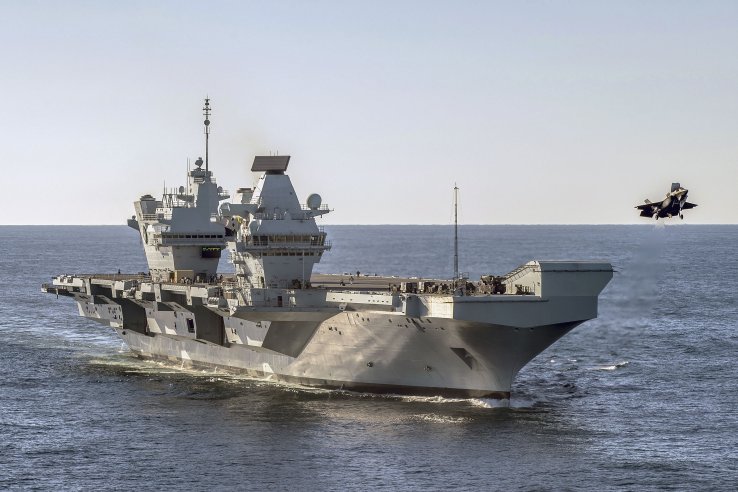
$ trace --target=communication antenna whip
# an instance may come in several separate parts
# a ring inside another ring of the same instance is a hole
[[[459,277],[458,256],[458,191],[459,189],[455,182],[454,191],[454,286]]]
[[[206,175],[209,169],[208,164],[208,143],[210,130],[209,132],[210,119],[209,118],[211,110],[208,96],[206,97],[203,109],[203,114],[205,117],[204,123],[205,127],[204,130],[205,136],[206,150],[205,154],[206,158],[205,157]]]

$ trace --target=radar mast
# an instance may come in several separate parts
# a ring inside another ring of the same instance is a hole
[[[211,110],[208,96],[206,97],[203,109],[203,115],[205,116],[204,125],[205,140],[206,146],[205,158],[206,174],[209,170],[208,161],[208,150],[209,130],[210,120],[209,118]]]

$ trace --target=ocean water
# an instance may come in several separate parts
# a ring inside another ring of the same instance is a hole
[[[75,227],[0,227],[2,295],[0,313],[0,489],[104,490],[108,489],[267,490],[577,490],[736,490],[738,477],[738,226],[695,226],[673,223],[664,226],[461,226],[460,268],[474,278],[487,273],[504,273],[530,259],[603,259],[612,262],[618,272],[600,297],[600,318],[583,324],[532,361],[518,376],[507,408],[494,401],[376,396],[284,386],[209,372],[186,371],[133,358],[110,329],[78,317],[72,301],[40,293],[40,284],[59,273],[136,272],[147,269],[136,232],[123,226]],[[442,226],[326,226],[334,246],[317,271],[446,276],[452,271],[452,228]]]

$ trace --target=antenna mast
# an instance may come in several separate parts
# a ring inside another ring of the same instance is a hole
[[[458,191],[459,189],[455,182],[454,191],[454,286],[459,277],[458,256]]]
[[[210,107],[209,98],[205,97],[205,103],[203,109],[203,114],[205,117],[204,123],[205,127],[204,131],[205,135],[206,150],[205,154],[206,158],[205,157],[206,174],[209,170],[208,163],[208,148],[209,132],[210,134],[209,128],[210,122],[209,118],[211,110]]]

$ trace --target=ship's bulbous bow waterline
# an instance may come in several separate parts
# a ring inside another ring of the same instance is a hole
[[[214,368],[271,380],[315,386],[382,393],[507,398],[516,373],[533,358],[580,323],[596,317],[599,294],[613,276],[612,266],[605,262],[559,261],[531,261],[504,276],[484,275],[476,283],[465,279],[427,279],[349,275],[313,275],[313,267],[332,246],[315,219],[331,211],[316,194],[308,198],[307,205],[301,205],[286,171],[290,156],[256,157],[252,170],[262,173],[256,188],[239,188],[232,202],[220,203],[231,197],[215,181],[209,168],[201,169],[202,162],[188,172],[188,183],[156,200],[147,194],[134,204],[136,215],[127,223],[139,232],[149,267],[148,274],[59,275],[41,288],[46,292],[74,298],[81,315],[113,328],[139,357],[173,361],[185,366]],[[215,268],[224,249],[235,268],[235,275],[219,275]]]

